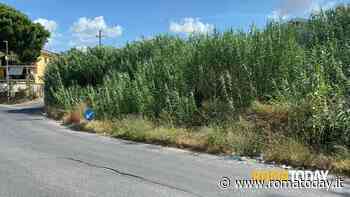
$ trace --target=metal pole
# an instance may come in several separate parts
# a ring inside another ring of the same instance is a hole
[[[8,41],[2,41],[5,42],[6,48],[6,54],[5,58],[6,62],[6,73],[7,89],[8,89],[7,93],[8,103],[10,100],[10,85],[9,70],[9,65],[8,60],[9,56],[8,58],[9,52],[8,45]]]
[[[99,47],[103,46],[102,45],[102,38],[104,37],[102,33],[102,30],[103,29],[99,30],[98,35],[95,36],[99,39]]]
[[[102,45],[102,30],[99,30],[99,47],[103,46]]]

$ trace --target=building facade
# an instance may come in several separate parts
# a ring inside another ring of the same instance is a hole
[[[42,50],[41,53],[42,54],[38,57],[38,61],[35,64],[34,77],[36,85],[37,84],[44,84],[44,77],[45,71],[47,66],[54,57],[58,55],[54,53],[46,50]]]
[[[9,82],[7,79],[7,73],[6,64],[4,64],[4,61],[0,62],[0,93],[8,91],[8,87],[10,87],[12,93],[15,94],[22,91],[29,91],[37,97],[42,97],[43,95],[44,76],[45,72],[47,66],[53,58],[57,57],[57,54],[46,50],[42,50],[41,53],[36,62],[30,65],[15,65],[9,64]],[[10,85],[7,83],[10,82]]]
[[[38,84],[43,84],[44,82],[43,78],[45,73],[45,70],[50,61],[54,58],[54,57],[58,55],[54,53],[46,50],[42,50],[41,53],[36,62],[31,65],[10,65],[9,68],[9,73],[10,79],[19,80],[32,80],[33,83]],[[2,82],[7,79],[6,78],[7,73],[6,72],[6,66],[4,61],[3,60],[0,64],[0,81]]]

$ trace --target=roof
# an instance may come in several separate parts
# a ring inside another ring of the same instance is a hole
[[[41,53],[44,54],[51,56],[56,56],[59,54],[48,50],[43,49],[42,48]]]

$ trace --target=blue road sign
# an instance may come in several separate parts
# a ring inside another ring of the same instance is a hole
[[[89,121],[92,121],[95,117],[95,112],[91,109],[87,109],[84,114],[85,119]]]

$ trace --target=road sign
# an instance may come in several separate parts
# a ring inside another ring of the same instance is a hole
[[[85,112],[84,114],[84,118],[89,121],[92,121],[95,117],[95,113],[92,109],[88,108]]]

